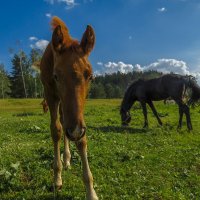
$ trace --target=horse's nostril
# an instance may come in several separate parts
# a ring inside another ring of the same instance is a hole
[[[69,133],[67,134],[72,135],[72,130],[70,129],[66,129],[66,133]]]
[[[79,140],[85,135],[86,131],[86,127],[78,128],[78,127],[74,129],[73,129],[70,128],[66,129],[66,134],[70,140],[75,141]]]

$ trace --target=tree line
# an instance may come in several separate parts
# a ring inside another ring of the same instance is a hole
[[[0,98],[42,98],[43,96],[43,87],[40,80],[39,73],[35,71],[32,67],[32,64],[36,61],[41,59],[42,52],[41,51],[33,48],[28,56],[24,51],[20,50],[19,52],[14,54],[11,60],[12,65],[10,74],[5,69],[5,68],[4,64],[0,64],[0,85],[1,89]]]
[[[43,98],[43,88],[42,84],[40,80],[39,73],[32,68],[32,64],[36,61],[40,60],[42,55],[41,51],[36,49],[32,49],[29,55],[27,55],[21,50],[13,55],[13,57],[11,61],[12,65],[11,72],[9,73],[6,71],[4,65],[0,63],[0,98]],[[88,98],[122,98],[129,84],[141,78],[145,79],[149,79],[161,76],[162,73],[155,71],[150,71],[140,72],[135,71],[124,74],[119,72],[111,74],[107,74],[95,77],[94,81],[91,82]]]
[[[139,79],[150,79],[158,77],[159,77],[163,74],[160,72],[154,71],[150,71],[140,72],[134,71],[126,74],[121,73],[119,72],[111,74],[107,74],[103,76],[97,76],[94,80],[90,87],[89,96],[89,98],[122,98],[128,86],[133,82]]]

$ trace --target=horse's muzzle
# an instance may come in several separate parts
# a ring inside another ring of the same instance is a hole
[[[70,129],[66,129],[66,136],[67,136],[69,140],[74,141],[78,141],[82,139],[80,138],[83,138],[86,133],[86,127],[81,127],[83,128],[76,127],[73,131]]]

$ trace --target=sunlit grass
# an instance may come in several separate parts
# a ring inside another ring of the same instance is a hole
[[[129,200],[136,199],[200,199],[200,125],[199,121],[200,115],[200,108],[191,109],[191,115],[194,131],[188,132],[186,126],[184,117],[183,129],[177,132],[176,128],[178,121],[178,109],[176,105],[164,105],[163,102],[156,103],[156,107],[163,122],[163,127],[159,126],[155,118],[150,110],[148,115],[149,119],[149,129],[143,129],[143,116],[138,104],[131,110],[132,120],[129,128],[121,128],[119,112],[120,100],[113,100],[88,100],[85,111],[85,120],[87,124],[88,145],[89,151],[89,161],[94,178],[96,191],[100,199],[125,199]],[[40,104],[41,100],[0,100],[0,200],[21,199],[38,199],[45,200],[54,199],[54,195],[50,190],[52,183],[52,174],[53,148],[49,130],[49,114],[43,114]],[[72,170],[63,171],[63,190],[56,195],[56,199],[79,199],[81,200],[85,198],[85,191],[81,176],[82,171],[80,159],[74,145],[71,143],[72,163]]]

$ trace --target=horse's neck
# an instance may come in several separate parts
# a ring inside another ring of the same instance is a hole
[[[129,99],[127,98],[123,100],[122,107],[125,109],[123,110],[129,111],[131,108],[134,102],[134,99],[130,98]]]

